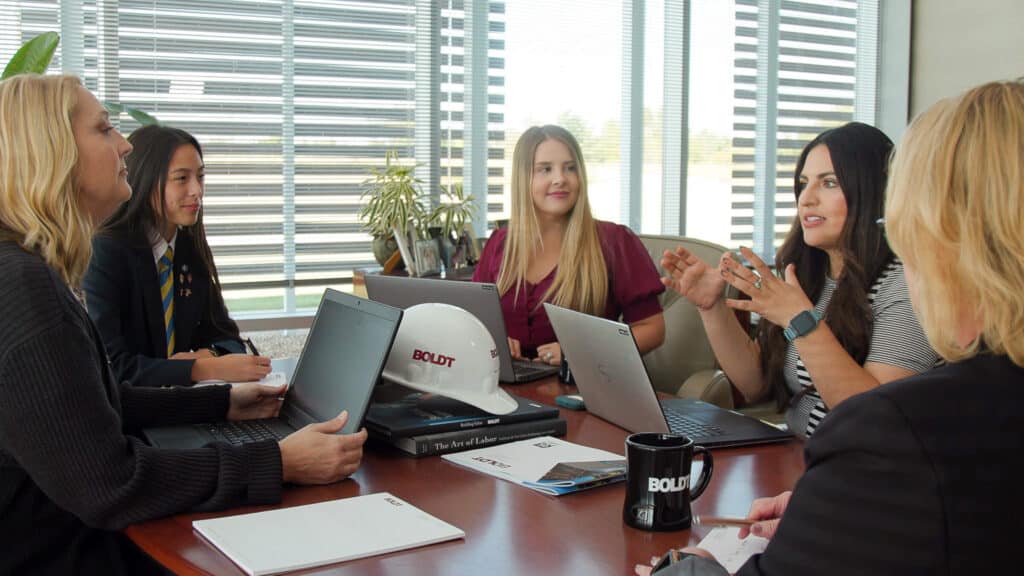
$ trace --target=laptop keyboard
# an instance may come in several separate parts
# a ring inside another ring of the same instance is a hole
[[[549,365],[530,361],[513,360],[513,370],[518,378],[541,374],[550,374],[557,370],[557,368]]]
[[[698,420],[667,409],[665,415],[671,432],[684,435],[690,437],[698,437],[705,438],[723,435],[724,431],[720,428],[716,426],[702,422]]]
[[[232,444],[237,445],[265,440],[280,440],[285,437],[267,425],[267,421],[257,420],[249,420],[247,421],[229,421],[203,426],[206,430],[218,440]]]

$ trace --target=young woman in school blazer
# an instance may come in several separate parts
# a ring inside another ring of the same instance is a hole
[[[798,213],[776,257],[774,271],[747,247],[741,252],[755,267],[753,272],[725,254],[715,269],[681,248],[665,252],[661,265],[670,273],[664,282],[699,307],[703,323],[721,367],[748,401],[758,401],[773,392],[781,408],[793,397],[786,418],[795,434],[810,437],[830,409],[849,397],[891,381],[931,369],[937,359],[912,311],[902,264],[893,254],[877,221],[881,217],[892,142],[883,132],[869,125],[853,122],[821,133],[803,148],[794,173],[794,199]],[[756,312],[761,318],[755,339],[751,339],[736,319],[733,309]],[[751,297],[747,300],[726,300],[721,297],[726,281]]]
[[[839,405],[805,446],[806,472],[791,493],[756,501],[749,512],[753,532],[771,538],[764,553],[751,558],[735,573],[739,576],[857,576],[960,576],[1015,574],[1021,571],[1019,544],[1024,438],[1024,290],[1024,81],[990,83],[937,103],[914,120],[897,148],[887,191],[885,223],[889,243],[903,261],[912,301],[927,338],[948,364],[853,396]],[[656,576],[725,576],[728,572],[701,549],[688,549],[680,561],[656,572]]]
[[[266,505],[280,502],[283,483],[318,484],[338,481],[358,469],[367,433],[337,435],[347,416],[310,425],[280,441],[269,440],[237,446],[218,442],[192,450],[165,450],[146,445],[137,434],[144,427],[270,417],[277,413],[284,388],[249,383],[166,389],[133,387],[114,378],[98,334],[81,302],[80,282],[90,258],[93,229],[131,195],[123,160],[132,147],[112,126],[104,106],[73,76],[19,75],[0,82],[0,279],[0,454],[0,574],[150,574],[163,572],[120,532],[132,524],[189,511],[209,511],[246,505]]]
[[[620,315],[629,324],[642,354],[660,346],[664,339],[664,319],[657,296],[664,291],[655,267],[637,236],[627,227],[594,219],[589,205],[587,179],[582,152],[575,138],[563,127],[548,125],[528,128],[516,144],[513,156],[511,188],[511,216],[508,226],[495,231],[486,244],[474,274],[474,281],[497,283],[512,356],[519,358],[531,358],[554,365],[561,364],[561,350],[542,304],[547,302],[594,315],[617,319]]]
[[[134,195],[109,218],[93,241],[93,257],[83,282],[90,314],[99,329],[118,378],[146,386],[185,386],[201,380],[249,381],[261,378],[270,372],[270,359],[246,354],[237,326],[229,317],[221,293],[217,270],[206,238],[202,218],[205,171],[201,147],[194,137],[181,129],[152,125],[137,129],[128,139],[134,149],[127,159],[128,179]]]

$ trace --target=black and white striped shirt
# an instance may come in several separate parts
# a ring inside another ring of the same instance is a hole
[[[895,259],[883,270],[868,292],[868,300],[874,315],[873,330],[866,362],[875,362],[900,367],[918,373],[928,370],[936,364],[938,356],[930,346],[912,309],[902,263]],[[810,388],[801,402],[789,409],[797,412],[789,415],[787,420],[799,427],[793,431],[799,434],[801,428],[809,438],[829,410],[818,393],[812,388],[813,382],[795,347],[791,342],[787,347],[784,375],[786,383],[791,393],[795,394],[805,388]],[[836,281],[828,277],[815,307],[816,311],[824,315],[836,287]]]

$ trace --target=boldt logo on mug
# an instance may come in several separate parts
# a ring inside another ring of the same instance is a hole
[[[685,436],[668,433],[637,433],[629,436],[626,441],[627,468],[626,493],[623,505],[623,518],[626,525],[645,530],[670,531],[690,528],[692,518],[690,502],[701,495],[710,481],[713,468],[713,457],[705,448],[694,445],[693,441]],[[699,477],[692,487],[690,470],[694,455],[703,455],[703,466]]]
[[[658,493],[680,492],[688,488],[689,480],[689,476],[682,476],[675,478],[660,478],[652,477],[648,478],[648,491]]]

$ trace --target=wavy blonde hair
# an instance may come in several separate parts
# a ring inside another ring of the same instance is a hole
[[[40,254],[72,288],[78,286],[90,260],[93,225],[88,215],[81,210],[74,176],[78,155],[72,125],[72,115],[78,99],[78,89],[83,85],[78,77],[63,75],[51,76],[17,75],[0,83],[0,223],[25,249]]]
[[[575,205],[570,213],[558,262],[558,269],[551,285],[540,300],[594,315],[604,315],[608,293],[608,274],[600,244],[596,223],[589,206],[586,171],[580,146],[571,133],[558,125],[533,126],[526,130],[519,139],[514,150],[511,183],[512,208],[501,268],[497,283],[499,293],[503,295],[514,287],[517,299],[525,283],[529,262],[543,244],[531,192],[536,148],[547,139],[554,139],[566,145],[577,167],[579,178],[579,194]]]
[[[953,362],[974,356],[983,346],[998,354],[1007,354],[1016,365],[1024,366],[1024,172],[1024,82],[988,83],[934,105],[914,121],[897,149],[888,186],[886,210],[887,234],[894,250],[915,273],[913,304],[932,347],[945,359]],[[970,312],[980,321],[980,337],[965,347],[956,344],[963,306],[977,306]]]

